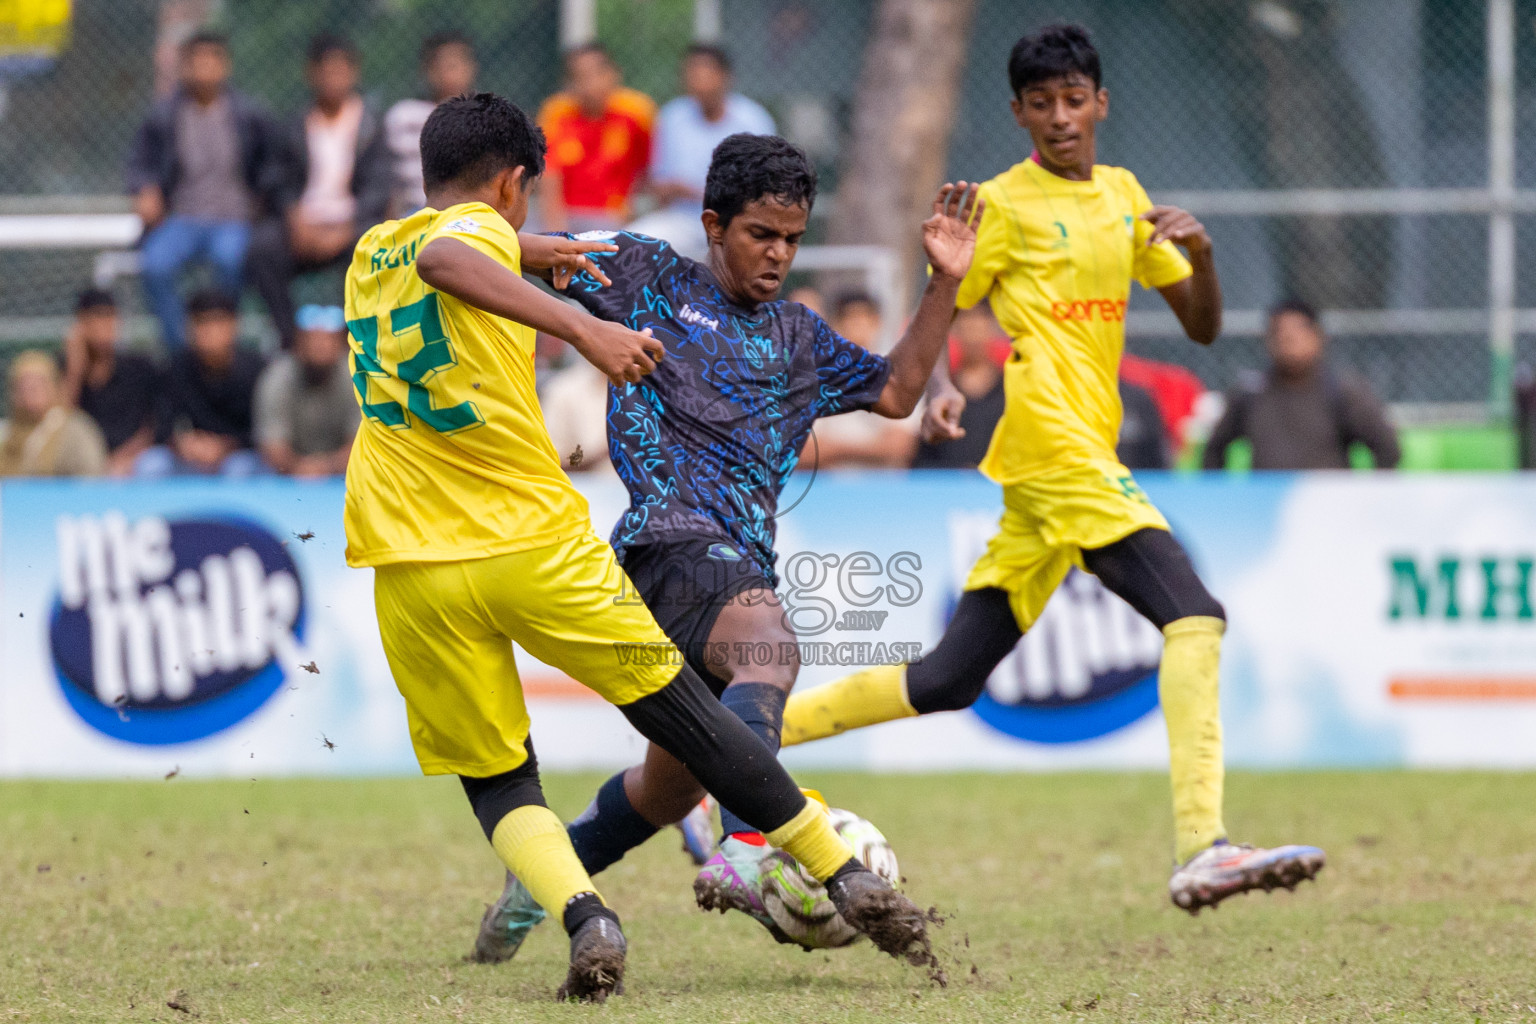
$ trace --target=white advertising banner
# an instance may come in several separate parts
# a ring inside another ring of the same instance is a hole
[[[0,602],[5,673],[0,676],[0,774],[59,776],[230,775],[415,772],[402,705],[379,645],[369,572],[344,566],[340,483],[262,482],[9,482],[0,486]],[[1223,664],[1223,711],[1229,764],[1266,767],[1536,766],[1536,626],[1530,583],[1536,556],[1536,481],[1517,476],[1257,475],[1245,478],[1146,475],[1141,482],[1171,522],[1230,619]],[[972,473],[797,475],[778,521],[782,601],[801,640],[802,689],[872,663],[899,662],[934,644],[1001,509],[998,490]],[[1074,573],[971,710],[894,723],[785,752],[789,764],[894,770],[969,768],[1163,767],[1167,749],[1156,701],[1160,634],[1089,576]],[[541,762],[548,767],[618,767],[639,757],[643,744],[617,712],[573,682],[518,652]],[[594,520],[603,532],[624,506],[623,490],[610,482],[589,488]]]

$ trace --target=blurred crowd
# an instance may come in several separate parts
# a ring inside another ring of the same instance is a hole
[[[8,417],[0,425],[0,475],[162,477],[170,474],[327,476],[343,472],[359,416],[348,367],[345,317],[339,304],[296,304],[295,280],[344,267],[364,229],[424,205],[417,139],[436,103],[473,88],[479,68],[471,40],[452,32],[431,36],[420,47],[421,94],[381,111],[361,91],[359,53],[345,38],[327,35],[313,39],[304,58],[310,97],[305,109],[281,120],[232,85],[228,39],[204,30],[181,44],[179,88],[151,107],[138,130],[126,172],[126,186],[145,228],[139,266],[146,304],[159,325],[162,362],[125,350],[117,301],[108,290],[85,290],[61,354],[28,351],[13,359],[8,376]],[[531,229],[580,231],[628,228],[669,239],[682,252],[702,259],[706,248],[699,218],[709,157],[719,141],[736,132],[774,133],[774,120],[762,106],[734,90],[730,56],[715,45],[690,45],[679,66],[680,95],[661,105],[626,84],[609,52],[594,42],[565,53],[565,89],[548,99],[537,115],[550,147]],[[1380,404],[1362,380],[1331,367],[1318,315],[1304,304],[1286,301],[1271,311],[1267,336],[1271,364],[1225,395],[1209,394],[1189,370],[1126,356],[1120,384],[1125,413],[1119,455],[1134,470],[1193,464],[1220,469],[1240,447],[1254,469],[1343,468],[1360,447],[1378,468],[1395,467],[1401,452]],[[802,458],[802,467],[969,468],[979,464],[1004,403],[1002,367],[1012,349],[984,304],[956,314],[949,351],[951,377],[968,399],[961,440],[935,445],[919,440],[919,415],[895,422],[864,412],[819,422]],[[572,472],[610,472],[605,435],[606,380],[556,340],[540,338],[540,395],[550,434]],[[788,296],[817,310],[846,338],[871,348],[884,334],[879,303],[865,292],[822,293],[803,286]],[[281,348],[269,358],[241,337],[240,301],[249,284],[269,315]]]

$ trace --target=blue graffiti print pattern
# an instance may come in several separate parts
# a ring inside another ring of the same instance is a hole
[[[773,581],[775,528],[778,500],[817,418],[870,407],[879,397],[890,371],[886,359],[840,337],[824,320],[798,303],[778,301],[748,309],[728,301],[708,267],[678,254],[666,242],[628,233],[572,236],[612,240],[619,252],[593,255],[614,283],[606,287],[588,274],[575,275],[565,293],[597,316],[639,330],[650,328],[667,350],[656,371],[639,383],[609,387],[608,437],[612,461],[630,494],[630,506],[613,531],[611,542],[621,556],[628,546],[690,536],[734,541]]]

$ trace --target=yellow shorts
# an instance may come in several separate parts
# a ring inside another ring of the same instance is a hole
[[[633,589],[609,546],[589,529],[573,539],[540,548],[464,562],[386,564],[375,569],[375,598],[381,638],[396,683],[406,702],[412,743],[424,773],[484,777],[510,771],[526,762],[529,721],[511,643],[621,706],[663,688],[678,673],[683,660],[645,606],[631,597]]]
[[[1000,588],[1009,592],[1010,604],[1020,629],[1027,631],[1043,611],[1048,600],[1073,566],[1082,567],[1081,550],[1107,546],[1143,528],[1168,529],[1168,524],[1134,480],[1129,470],[1118,462],[1097,460],[1052,471],[1003,487],[1005,509],[998,530],[968,576],[964,589]]]

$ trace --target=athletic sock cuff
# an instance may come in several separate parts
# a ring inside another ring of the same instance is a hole
[[[809,873],[819,881],[826,881],[853,856],[851,848],[834,829],[824,807],[815,800],[807,799],[805,806],[785,825],[766,833],[768,842],[773,846],[782,848],[796,858]]]
[[[1227,624],[1224,619],[1211,616],[1188,616],[1169,623],[1162,631],[1166,639],[1181,635],[1204,633],[1213,633],[1218,636],[1224,635]]]
[[[500,851],[502,847],[516,848],[542,835],[564,833],[565,827],[554,813],[545,806],[525,805],[506,814],[497,824],[491,835],[492,844]]]
[[[609,919],[616,925],[621,925],[618,915],[604,903],[600,895],[595,892],[582,892],[571,897],[565,905],[562,916],[562,923],[568,935],[574,934],[585,922],[595,917],[603,917]]]

